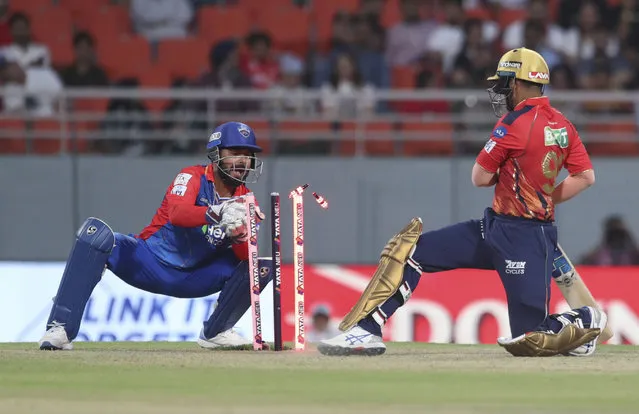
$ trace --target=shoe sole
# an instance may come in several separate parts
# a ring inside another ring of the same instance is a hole
[[[318,350],[321,354],[329,356],[376,356],[381,355],[385,353],[386,349],[385,347],[370,347],[372,348],[360,347],[356,348],[335,346],[333,345],[328,345],[320,343],[317,347]]]
[[[40,350],[54,351],[71,350],[73,349],[71,344],[64,345],[63,347],[59,347],[55,346],[49,342],[47,341],[46,341],[41,344],[40,345]]]

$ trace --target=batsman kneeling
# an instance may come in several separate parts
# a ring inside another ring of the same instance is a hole
[[[257,144],[254,132],[248,125],[237,122],[229,122],[219,126],[210,136],[207,146],[207,153],[210,163],[186,167],[180,171],[166,191],[160,207],[150,223],[139,235],[128,235],[115,232],[103,221],[97,218],[89,218],[78,231],[59,286],[47,324],[47,330],[39,342],[40,349],[49,350],[72,349],[72,342],[79,333],[80,323],[88,300],[106,268],[129,285],[150,292],[180,298],[198,298],[220,292],[215,309],[204,325],[197,342],[202,348],[239,347],[252,344],[252,340],[245,339],[232,329],[250,305],[249,287],[246,209],[243,196],[250,192],[245,183],[258,181],[262,163],[254,154],[262,150]],[[260,264],[260,290],[272,279],[271,259],[261,259]],[[256,209],[257,222],[264,216]]]
[[[548,98],[543,96],[544,86],[549,83],[549,69],[543,58],[536,51],[520,48],[509,51],[501,58],[495,75],[488,79],[496,83],[488,91],[496,114],[501,117],[484,148],[477,157],[472,173],[472,183],[479,187],[495,186],[493,205],[485,210],[483,217],[423,233],[421,219],[416,218],[389,241],[382,253],[379,265],[370,282],[357,303],[339,325],[343,333],[318,345],[318,350],[325,355],[378,355],[384,353],[386,348],[382,340],[382,327],[398,308],[406,303],[417,286],[422,274],[464,268],[497,270],[507,297],[511,338],[498,338],[498,344],[515,356],[591,355],[595,350],[598,337],[606,327],[607,317],[592,300],[577,304],[575,300],[567,300],[573,309],[566,313],[549,315],[550,284],[553,276],[563,282],[562,293],[567,286],[566,280],[576,277],[574,270],[558,244],[554,216],[554,206],[570,199],[595,183],[594,172],[588,155],[574,126],[558,111],[551,107]],[[556,179],[563,166],[571,174],[556,186]]]

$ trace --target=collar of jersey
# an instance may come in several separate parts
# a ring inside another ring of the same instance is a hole
[[[214,177],[213,171],[212,164],[208,164],[205,168],[205,175],[207,179],[208,180],[213,183],[215,182]]]
[[[548,106],[549,104],[549,98],[546,96],[540,96],[542,97],[537,97],[529,98],[523,101],[516,106],[514,110],[516,111],[526,106]]]

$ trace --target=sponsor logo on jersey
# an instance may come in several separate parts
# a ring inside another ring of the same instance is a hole
[[[192,178],[192,174],[184,173],[179,173],[176,177],[174,181],[174,186],[182,185],[184,186],[188,184],[189,180]]]
[[[187,186],[183,185],[175,185],[171,191],[171,195],[172,194],[180,196],[184,196],[187,191]]]
[[[490,153],[496,145],[496,141],[495,141],[491,139],[489,140],[488,140],[484,147],[484,150],[488,153]]]
[[[544,129],[545,146],[553,146],[557,145],[562,148],[567,148],[569,144],[569,140],[568,136],[567,129],[564,127],[558,129],[554,129],[548,126],[547,125]]]
[[[507,130],[504,126],[499,126],[493,131],[492,136],[497,139],[500,139],[507,135],[508,131]]]

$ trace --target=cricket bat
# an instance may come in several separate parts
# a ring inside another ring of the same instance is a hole
[[[557,278],[553,278],[566,301],[571,309],[587,306],[595,307],[601,309],[574,266],[559,244],[558,247],[562,255],[554,261],[555,268],[561,271],[561,275]],[[602,343],[612,338],[614,334],[607,324],[598,338],[598,343]]]

